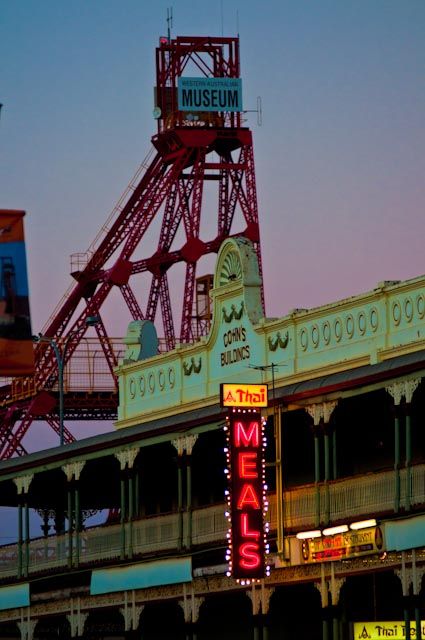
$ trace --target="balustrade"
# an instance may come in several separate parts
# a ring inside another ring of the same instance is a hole
[[[394,471],[384,471],[334,481],[319,485],[321,504],[325,505],[325,492],[329,489],[330,522],[348,521],[372,514],[376,516],[392,512],[394,504]],[[126,523],[126,527],[132,527],[132,555],[138,557],[152,553],[178,550],[179,522],[177,513],[139,519]],[[104,525],[83,530],[79,536],[79,565],[86,565],[120,558],[121,548],[121,530],[119,524]],[[284,530],[292,533],[314,527],[316,486],[311,485],[285,490],[284,495]],[[28,573],[33,574],[68,566],[69,537],[65,534],[30,540]],[[224,515],[225,503],[192,510],[192,546],[226,543],[227,521]],[[407,475],[405,470],[401,470],[401,505],[406,506],[409,491],[411,505],[416,506],[425,504],[425,464],[413,466],[410,476],[410,487],[407,486]],[[0,580],[17,576],[18,558],[18,544],[0,546]],[[276,530],[277,522],[276,495],[272,493],[269,497],[269,509],[268,518],[272,532]],[[75,559],[77,541],[74,533],[72,552]],[[187,514],[184,514],[183,525],[187,532]]]

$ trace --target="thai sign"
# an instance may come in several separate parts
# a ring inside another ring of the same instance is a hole
[[[233,410],[229,417],[225,428],[227,435],[227,445],[226,450],[228,466],[226,470],[228,478],[229,488],[227,492],[229,510],[226,514],[230,525],[228,535],[229,545],[226,558],[229,562],[229,574],[244,584],[259,580],[269,571],[265,561],[265,555],[268,550],[266,535],[265,516],[267,505],[265,497],[264,436],[264,423],[258,411],[249,410]]]
[[[221,405],[225,407],[243,407],[256,408],[267,407],[268,401],[268,388],[267,384],[244,384],[224,383],[220,385]]]
[[[242,82],[240,78],[229,78],[225,77],[217,78],[195,77],[178,77],[178,109],[181,111],[194,111],[237,112],[242,111]]]
[[[354,631],[353,636],[354,640],[380,640],[383,638],[391,638],[394,640],[406,640],[406,627],[404,622],[398,621],[386,621],[384,622],[378,621],[372,622],[358,622],[354,623]],[[415,621],[411,621],[409,637],[412,640],[416,640],[416,628]],[[421,621],[421,636],[425,638],[425,621]]]
[[[0,376],[14,376],[29,375],[34,373],[33,347],[30,317],[28,283],[27,274],[23,219],[25,212],[13,210],[0,210]]]
[[[382,552],[383,544],[383,537],[381,527],[371,527],[365,529],[336,534],[332,536],[323,536],[319,538],[301,540],[302,550],[302,556],[305,563],[310,563],[337,560]]]

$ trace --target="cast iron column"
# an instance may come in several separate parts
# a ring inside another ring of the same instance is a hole
[[[29,488],[34,475],[32,475],[14,477],[14,482],[17,488],[18,500],[18,564],[17,569],[18,577],[28,576],[29,566],[29,543],[30,539],[29,522],[28,499]]]
[[[133,552],[133,544],[132,517],[134,505],[130,504],[133,500],[133,492],[129,485],[132,480],[130,476],[136,458],[139,452],[139,447],[124,449],[114,454],[120,464],[120,527],[121,551],[120,555],[121,559],[125,559],[128,550],[129,557],[131,557]],[[128,532],[126,530],[126,525],[127,515],[129,519]],[[128,540],[128,549],[126,548]]]

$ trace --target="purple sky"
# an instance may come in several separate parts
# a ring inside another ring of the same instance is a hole
[[[295,307],[313,307],[372,289],[382,279],[407,279],[424,273],[425,131],[424,127],[425,7],[423,0],[323,0],[314,3],[310,0],[198,3],[180,0],[173,3],[173,35],[235,35],[240,30],[244,108],[255,109],[257,95],[262,97],[263,125],[258,127],[255,114],[249,114],[248,124],[253,129],[267,309],[267,316],[282,316]],[[0,125],[0,208],[25,208],[33,332],[40,331],[71,281],[69,255],[87,249],[146,154],[156,129],[153,117],[154,53],[160,34],[166,33],[166,10],[169,2],[59,0],[2,0],[0,28],[0,101],[4,104]],[[129,318],[118,296],[110,300],[103,313],[111,335],[124,335]],[[135,291],[145,307],[142,286],[136,284]],[[211,215],[205,206],[204,219]]]
[[[425,114],[425,2],[421,0],[282,0],[203,3],[175,0],[173,35],[240,35],[245,109],[255,109],[257,95],[262,97],[263,125],[258,128],[255,115],[250,113],[248,123],[253,129],[267,307],[267,316],[282,316],[295,307],[313,307],[371,289],[382,279],[407,279],[424,273]],[[87,0],[2,0],[0,26],[0,100],[4,105],[0,123],[0,208],[27,209],[26,230],[33,331],[39,332],[70,283],[69,254],[87,249],[150,147],[150,139],[156,128],[153,118],[154,50],[160,34],[166,33],[166,9],[170,2]],[[109,307],[112,334],[124,335],[128,317],[120,313],[121,305],[118,298]],[[42,442],[52,444],[56,437],[50,432]]]
[[[381,280],[410,278],[425,273],[423,252],[425,173],[424,85],[425,51],[425,3],[421,0],[322,0],[318,3],[303,0],[258,2],[195,3],[175,1],[173,35],[222,35],[235,35],[239,25],[245,108],[255,108],[257,94],[263,98],[263,126],[257,127],[255,113],[248,118],[254,133],[257,182],[268,316],[280,316],[293,307],[312,307],[371,289]],[[34,332],[40,330],[70,282],[69,254],[86,250],[148,150],[155,125],[153,118],[154,50],[160,34],[166,32],[166,2],[149,3],[132,0],[21,1],[3,0],[0,39],[1,67],[0,100],[4,105],[0,127],[0,207],[27,209],[26,232]],[[115,333],[125,333],[127,317],[115,323]]]

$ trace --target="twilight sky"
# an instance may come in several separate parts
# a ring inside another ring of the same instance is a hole
[[[383,279],[405,279],[424,274],[425,131],[423,122],[425,110],[425,0],[268,0],[261,2],[231,0],[203,3],[175,0],[173,35],[235,35],[240,32],[244,108],[255,109],[257,96],[262,97],[263,123],[259,128],[255,114],[246,115],[253,131],[265,282],[267,316],[282,316],[295,307],[313,307],[372,289]],[[4,105],[0,122],[0,208],[25,209],[33,332],[39,332],[71,282],[69,254],[87,250],[151,146],[150,137],[157,131],[153,117],[154,55],[159,35],[165,34],[168,1],[124,0],[0,0],[0,100]],[[124,336],[129,317],[123,313],[121,298],[114,297],[103,312],[111,336]],[[143,298],[142,287],[134,289]]]
[[[267,316],[282,316],[295,307],[313,307],[372,289],[380,280],[409,278],[424,274],[425,130],[425,1],[421,0],[220,0],[214,3],[183,0],[0,0],[0,100],[4,105],[0,121],[0,208],[25,209],[33,332],[39,332],[70,283],[69,254],[87,249],[150,147],[150,138],[156,131],[153,118],[154,52],[160,35],[166,33],[166,8],[172,4],[174,15],[173,35],[240,35],[245,109],[255,109],[257,96],[262,96],[263,124],[258,128],[255,114],[249,114],[248,123],[253,130],[267,308]],[[116,302],[108,307],[114,335],[124,335],[128,318],[120,315]],[[55,445],[58,438],[50,430],[39,442]]]
[[[203,3],[175,0],[173,35],[233,35],[240,31],[244,107],[255,109],[257,94],[263,99],[263,125],[258,128],[255,114],[249,114],[249,124],[253,130],[268,316],[280,316],[294,307],[312,307],[371,289],[382,279],[407,279],[425,273],[423,252],[425,184],[424,74],[425,64],[425,1],[419,0],[281,0]],[[153,118],[154,50],[160,34],[166,32],[166,9],[170,2],[138,0],[0,0],[0,101],[4,104],[0,125],[0,207],[27,209],[26,233],[34,332],[40,330],[69,284],[69,254],[87,249],[148,150],[156,127]],[[125,332],[126,320],[115,324],[116,334]]]

